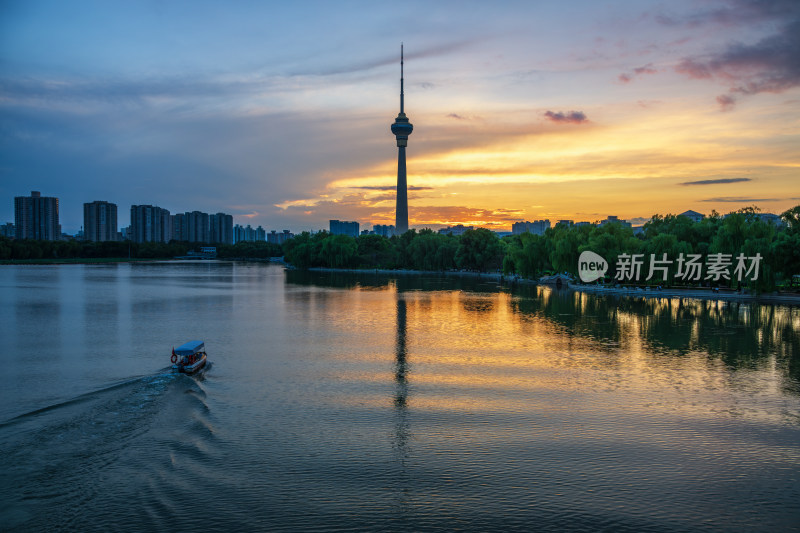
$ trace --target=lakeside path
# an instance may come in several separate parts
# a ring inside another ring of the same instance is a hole
[[[638,298],[688,298],[700,300],[749,302],[790,305],[800,305],[800,294],[779,292],[759,294],[741,293],[728,290],[714,292],[710,289],[699,288],[689,289],[670,288],[661,290],[624,287],[609,287],[605,286],[575,283],[569,283],[565,290],[569,290],[600,295],[623,296]],[[469,277],[494,281],[498,283],[512,285],[516,283],[537,285],[539,281],[513,276],[505,276],[499,273],[487,273],[451,271],[390,270],[386,269],[343,269],[315,267],[308,271],[391,275],[389,276],[440,275],[459,277]]]

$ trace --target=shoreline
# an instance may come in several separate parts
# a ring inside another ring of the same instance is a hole
[[[777,303],[795,305],[800,305],[800,294],[790,293],[766,293],[762,294],[740,293],[733,291],[714,292],[709,288],[691,288],[681,289],[671,288],[659,290],[655,289],[623,288],[607,287],[596,285],[576,284],[569,284],[569,289],[580,292],[602,295],[615,295],[633,297],[658,298],[688,298],[700,300],[720,301],[727,302],[731,301],[742,302],[769,303]]]
[[[800,305],[800,294],[792,293],[768,293],[762,294],[740,293],[733,291],[712,292],[712,288],[670,288],[661,290],[619,287],[612,287],[575,283],[570,283],[563,289],[577,292],[601,295],[649,298],[687,298],[707,301],[768,303],[773,304]],[[557,290],[554,286],[540,283],[536,280],[494,273],[447,271],[396,270],[384,269],[342,269],[322,267],[314,267],[307,270],[314,272],[350,273],[388,275],[439,275],[463,277],[470,277],[491,280],[504,285],[525,284],[546,286]]]

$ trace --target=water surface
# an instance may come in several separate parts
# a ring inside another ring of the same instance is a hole
[[[207,262],[100,265],[8,266],[0,268],[2,386],[0,392],[0,526],[13,531],[71,530],[82,531],[295,530],[490,531],[792,531],[800,521],[800,309],[788,307],[675,300],[635,300],[529,288],[507,289],[488,281],[434,276],[400,277],[289,272],[273,265]],[[192,339],[205,339],[211,365],[200,377],[177,375],[169,371],[170,348]]]

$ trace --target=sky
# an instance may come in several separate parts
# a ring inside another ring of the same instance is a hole
[[[414,127],[407,149],[410,225],[417,228],[461,224],[508,230],[515,221],[540,219],[594,221],[613,215],[641,224],[655,214],[730,212],[753,204],[765,212],[780,213],[800,203],[800,3],[795,0],[545,1],[334,2],[74,1],[0,0],[0,223],[14,221],[13,198],[35,191],[59,198],[62,229],[71,234],[82,228],[83,203],[102,199],[118,204],[120,226],[128,225],[130,205],[151,204],[178,213],[197,210],[232,214],[236,224],[297,231],[328,228],[328,219],[357,220],[363,227],[394,223],[397,146],[389,128],[399,110],[400,43],[405,48],[405,111]]]

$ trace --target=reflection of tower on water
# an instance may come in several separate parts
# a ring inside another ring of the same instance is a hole
[[[394,405],[396,416],[396,421],[393,439],[393,446],[396,456],[398,470],[397,479],[397,503],[401,514],[407,512],[410,508],[410,480],[406,468],[410,453],[408,445],[410,438],[409,424],[407,418],[408,379],[409,367],[407,359],[407,342],[406,301],[398,291],[396,305],[396,341],[394,377],[395,382]]]
[[[395,399],[395,405],[399,408],[405,408],[406,404],[408,391],[407,380],[407,370],[406,323],[406,301],[398,295],[396,306],[396,322],[397,326],[396,347],[395,376],[395,380],[397,385]]]

